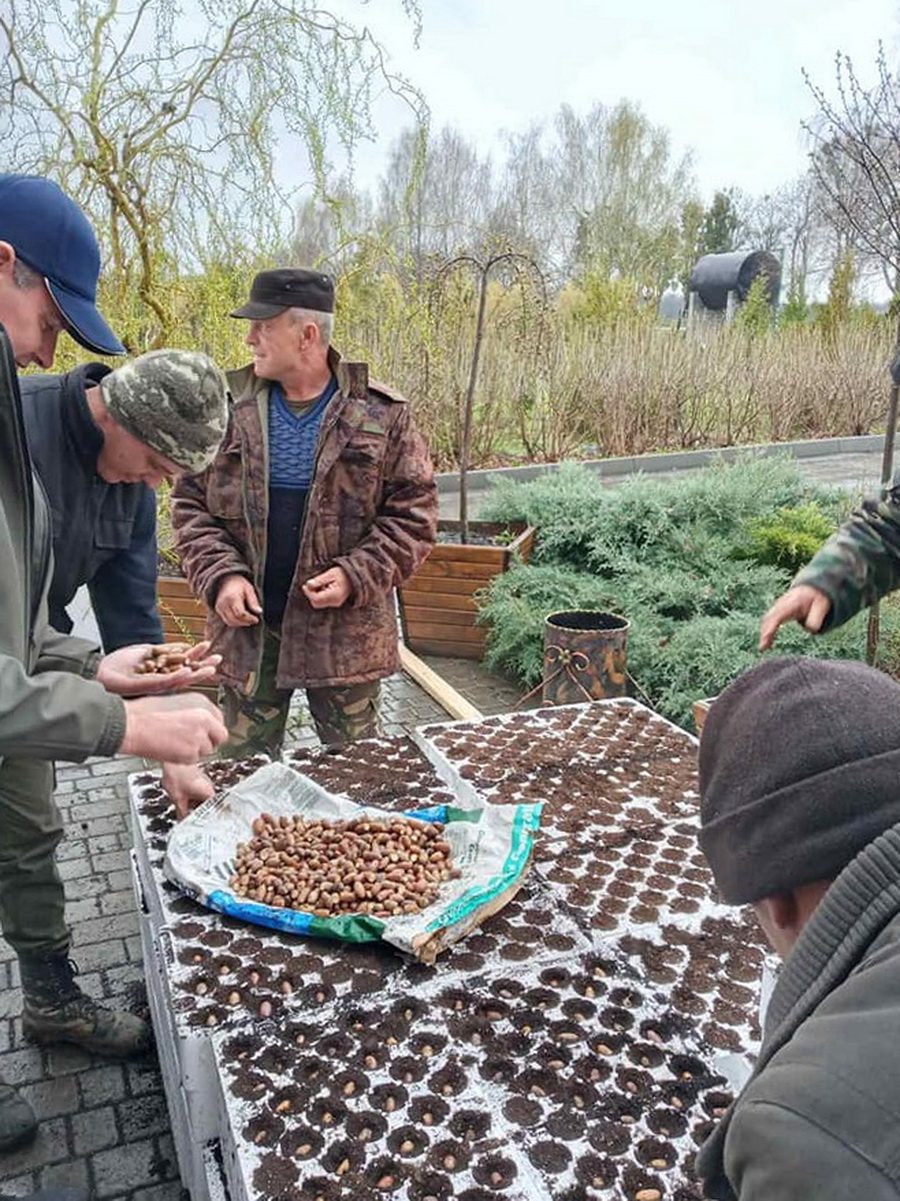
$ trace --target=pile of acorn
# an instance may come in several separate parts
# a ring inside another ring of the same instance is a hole
[[[434,902],[442,882],[461,876],[453,865],[450,844],[444,836],[443,822],[427,822],[407,817],[385,818],[361,817],[343,821],[309,820],[297,815],[275,817],[265,813],[253,821],[253,840],[237,845],[235,868],[229,883],[237,896],[281,908],[299,909],[321,918],[360,914],[382,918],[415,914]]]

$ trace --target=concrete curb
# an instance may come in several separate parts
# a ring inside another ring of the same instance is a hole
[[[606,477],[617,477],[641,472],[649,474],[702,467],[717,458],[730,462],[743,455],[750,453],[766,456],[786,455],[797,458],[825,457],[834,455],[880,451],[884,440],[880,434],[839,438],[816,439],[770,444],[749,445],[618,458],[583,460],[582,465]],[[511,479],[518,482],[529,481],[557,469],[558,463],[544,463],[517,467],[470,471],[467,476],[470,491],[486,490],[494,479]],[[451,494],[459,491],[459,473],[441,473],[436,476],[439,494]]]

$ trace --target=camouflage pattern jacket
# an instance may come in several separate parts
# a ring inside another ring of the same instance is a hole
[[[277,682],[279,688],[340,686],[383,678],[398,669],[398,641],[393,589],[414,573],[427,556],[435,540],[438,504],[430,457],[403,398],[381,384],[371,383],[365,401],[349,397],[346,369],[332,349],[328,356],[339,385],[323,419],[294,578],[284,615]],[[256,378],[252,366],[228,374],[233,403],[229,428],[212,465],[201,474],[181,477],[173,489],[173,522],[177,549],[192,589],[209,604],[208,634],[223,657],[221,676],[226,683],[249,693],[255,684],[262,648],[262,626],[228,628],[212,609],[223,578],[236,572],[249,578],[262,597],[268,511],[267,382]],[[341,609],[312,609],[299,588],[307,579],[334,565],[342,566],[351,581],[352,595]]]
[[[896,476],[885,499],[867,499],[825,544],[795,578],[794,585],[809,584],[830,597],[832,606],[821,632],[838,627],[861,610],[900,586],[900,476]]]

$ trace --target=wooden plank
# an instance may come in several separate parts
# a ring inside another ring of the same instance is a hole
[[[423,594],[439,593],[443,595],[454,594],[469,597],[473,595],[476,590],[486,585],[487,581],[482,578],[469,579],[465,578],[459,579],[446,575],[427,575],[419,572],[400,588],[401,597],[406,597],[414,593]]]
[[[509,558],[509,549],[505,546],[486,546],[470,544],[445,544],[437,543],[432,550],[424,563],[450,561],[456,563],[483,563],[492,565],[495,569],[503,567]]]
[[[473,596],[456,593],[447,593],[404,589],[403,604],[405,610],[417,609],[436,610],[446,611],[453,610],[464,612],[470,615],[479,611],[479,606]]]
[[[414,640],[424,638],[453,641],[460,643],[483,645],[486,639],[486,630],[481,627],[475,627],[441,622],[431,619],[421,622],[416,626],[410,626],[409,622],[404,623],[408,636],[406,640],[409,646],[413,646]]]
[[[192,597],[163,597],[158,598],[158,607],[161,612],[186,616],[206,617],[206,606]]]
[[[442,625],[472,628],[473,618],[471,611],[438,608],[430,605],[424,609],[406,605],[403,611],[408,628],[430,628],[436,625]]]
[[[160,616],[166,641],[182,641],[188,636],[195,636],[200,639],[205,635],[206,627],[205,618],[197,617],[178,617],[177,620],[164,612],[160,612]]]
[[[177,577],[162,576],[157,579],[157,594],[163,596],[187,597],[195,600],[194,595],[186,579]]]
[[[461,562],[436,559],[429,556],[415,574],[409,581],[418,580],[420,576],[428,576],[479,579],[486,581],[498,574],[497,564],[480,563],[472,561]]]
[[[436,672],[407,647],[401,643],[399,648],[401,667],[412,679],[440,704],[452,718],[460,720],[480,720],[484,715]]]

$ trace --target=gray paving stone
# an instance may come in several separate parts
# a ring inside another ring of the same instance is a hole
[[[89,842],[80,838],[74,838],[67,834],[61,842],[57,851],[57,862],[61,863],[70,860],[88,861],[90,848]]]
[[[57,777],[59,781],[73,781],[85,778],[90,778],[92,775],[91,767],[83,765],[74,765],[70,766],[57,766]]]
[[[9,1019],[15,1017],[20,1013],[22,1005],[21,996],[17,989],[10,988],[3,991],[0,995],[0,1019]]]
[[[92,816],[80,819],[76,823],[80,830],[93,840],[102,836],[119,835],[129,829],[122,813],[108,816]],[[121,801],[117,802],[121,809]]]
[[[65,1119],[58,1117],[40,1124],[37,1138],[31,1146],[10,1153],[0,1157],[0,1180],[21,1175],[47,1165],[69,1160],[71,1156],[67,1135]]]
[[[118,1143],[119,1136],[113,1108],[106,1106],[75,1114],[71,1121],[75,1154],[81,1156],[87,1156]]]
[[[90,1189],[88,1162],[82,1158],[46,1167],[40,1172],[40,1183],[42,1188],[49,1188],[58,1187]]]
[[[110,1198],[129,1193],[136,1188],[157,1183],[159,1174],[157,1148],[152,1140],[144,1139],[137,1142],[121,1144],[109,1149],[98,1152],[92,1158],[92,1165],[97,1198]]]
[[[170,1182],[145,1189],[139,1189],[132,1193],[130,1201],[189,1201],[190,1194],[182,1186],[179,1180],[172,1180]]]
[[[164,1095],[160,1093],[151,1093],[144,1096],[124,1101],[117,1106],[117,1115],[123,1138],[127,1141],[133,1141],[149,1135],[167,1133],[170,1129],[169,1116]]]
[[[178,1179],[177,1158],[171,1134],[163,1134],[156,1141],[156,1149],[157,1155],[154,1167],[156,1178],[160,1183]]]
[[[121,798],[117,797],[115,788],[102,789],[104,790],[93,790],[84,795],[90,798],[86,801],[80,798],[79,803],[71,806],[66,817],[74,823],[87,823],[93,832],[98,832],[94,824],[106,820],[112,829],[122,826],[125,821],[125,815],[122,810]],[[111,794],[102,798],[96,796],[97,791]]]
[[[9,1179],[3,1178],[3,1191],[9,1195],[18,1196],[23,1196],[35,1192],[36,1184],[34,1173],[17,1177],[13,1177]]]
[[[133,912],[135,907],[135,899],[134,888],[129,880],[128,888],[118,891],[107,891],[100,899],[100,910],[103,915],[111,915],[128,912]]]
[[[80,923],[91,917],[101,916],[99,896],[94,895],[77,899],[67,900],[66,909],[66,919],[71,924]]]
[[[94,1057],[84,1049],[73,1044],[64,1044],[60,1043],[47,1047],[47,1074],[51,1077],[59,1077],[69,1074],[83,1071],[94,1062]]]
[[[87,854],[62,860],[57,855],[57,866],[60,876],[65,883],[71,880],[92,876],[95,872]]]
[[[135,770],[133,767],[128,767],[124,766],[128,761],[116,758],[107,760],[100,759],[92,761],[90,770],[90,774],[96,777],[119,775],[123,777],[130,771]]]
[[[21,1087],[20,1092],[31,1104],[38,1118],[42,1120],[65,1114],[74,1114],[80,1105],[80,1095],[75,1080],[70,1077],[60,1077],[54,1079],[38,1081]]]
[[[139,1096],[151,1092],[159,1090],[161,1086],[161,1078],[158,1063],[146,1060],[125,1065],[126,1076],[128,1084],[128,1091],[134,1096]]]
[[[118,1064],[105,1064],[80,1073],[76,1076],[83,1105],[87,1109],[120,1101],[126,1096],[126,1078],[123,1066]]]
[[[129,913],[97,917],[80,922],[77,929],[77,946],[113,939],[125,938],[139,930],[137,913],[133,911]]]
[[[0,1079],[8,1083],[16,1086],[36,1081],[42,1078],[44,1073],[43,1060],[41,1050],[37,1047],[27,1045],[13,1050],[0,1056]]]
[[[91,973],[125,963],[127,958],[124,939],[112,939],[83,946],[79,944],[72,947],[72,957],[82,972]]]
[[[130,860],[127,850],[118,850],[91,856],[94,871],[99,872],[125,871],[129,870]]]
[[[101,874],[88,873],[65,882],[65,891],[68,904],[88,898],[99,897],[107,893],[110,888],[108,877]],[[68,917],[69,922],[74,920],[69,912]]]
[[[117,871],[112,871],[107,874],[108,887],[110,891],[131,890],[133,898],[133,880],[130,866],[129,868]]]
[[[125,944],[129,960],[138,963],[143,963],[143,950],[140,935],[129,936],[125,941]]]

